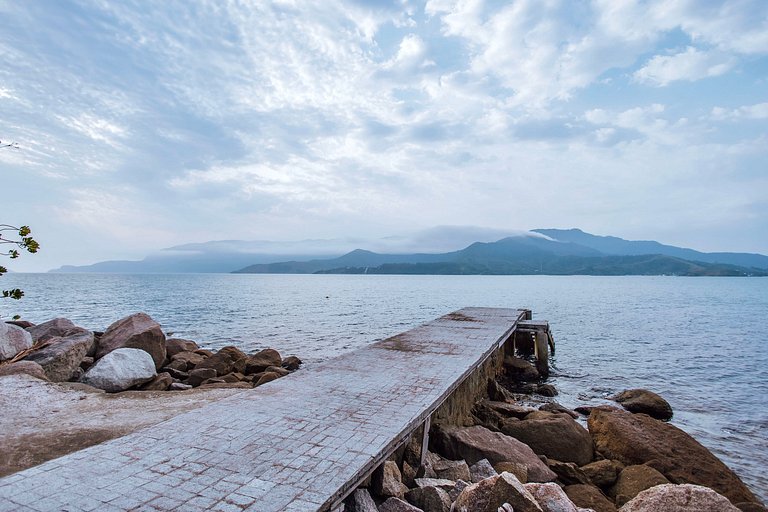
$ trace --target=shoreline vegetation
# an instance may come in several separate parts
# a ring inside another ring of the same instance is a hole
[[[557,390],[523,357],[506,356],[501,373],[489,383],[463,425],[432,425],[428,447],[421,447],[422,433],[417,432],[346,499],[344,511],[385,512],[567,511],[636,512],[664,510],[682,512],[750,512],[767,510],[734,472],[691,436],[668,422],[674,414],[670,405],[661,397],[645,389],[627,390],[610,398],[618,405],[584,406],[572,411],[556,403]],[[296,356],[282,357],[276,350],[268,348],[248,355],[232,345],[215,352],[201,348],[194,341],[167,337],[158,324],[144,313],[136,313],[114,323],[104,332],[92,332],[60,317],[38,325],[22,321],[0,322],[0,401],[20,428],[6,428],[0,447],[7,456],[0,477],[135,430],[233,394],[275,380],[298,370],[302,362]],[[35,406],[12,404],[20,399]]]

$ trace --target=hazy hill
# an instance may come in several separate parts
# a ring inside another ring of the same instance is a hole
[[[537,229],[533,231],[563,242],[568,242],[591,248],[607,255],[637,255],[658,254],[670,256],[687,260],[711,263],[719,263],[764,269],[768,269],[768,256],[751,253],[738,253],[724,252],[706,253],[687,248],[683,248],[667,245],[654,241],[633,241],[611,236],[597,236],[575,228],[566,230],[560,229]]]

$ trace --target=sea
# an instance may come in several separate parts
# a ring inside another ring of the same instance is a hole
[[[11,274],[2,277],[0,288],[22,287],[27,295],[20,301],[0,299],[0,316],[7,319],[16,314],[36,323],[62,316],[92,330],[104,330],[112,321],[141,310],[158,320],[168,335],[190,339],[212,349],[233,344],[249,352],[272,346],[285,355],[297,355],[309,366],[396,334],[465,306],[531,308],[534,319],[549,320],[557,349],[552,361],[552,382],[560,392],[556,400],[567,407],[606,402],[607,397],[628,388],[647,388],[665,397],[674,408],[673,424],[687,431],[729,465],[764,502],[768,502],[768,338],[768,278],[684,277],[502,276],[283,275],[242,274]]]

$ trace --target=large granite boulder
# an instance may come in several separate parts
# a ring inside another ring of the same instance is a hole
[[[11,359],[21,352],[32,347],[33,343],[33,337],[26,331],[20,327],[0,321],[0,361]]]
[[[396,462],[392,461],[386,461],[376,469],[372,476],[371,490],[378,496],[383,498],[392,497],[403,498],[408,489],[402,482],[402,477]]]
[[[426,512],[450,512],[452,501],[447,491],[438,487],[427,486],[425,487],[420,487],[407,491],[405,495],[405,500]]]
[[[741,512],[738,508],[732,505],[727,498],[708,488],[689,484],[678,485],[666,484],[653,487],[640,493],[633,499],[618,510],[622,512],[656,512],[660,511],[669,512]]]
[[[245,373],[246,362],[248,358],[246,354],[236,347],[232,346],[226,346],[221,349],[210,357],[195,365],[195,369],[199,369],[210,368],[215,370],[219,376],[234,372]]]
[[[614,486],[609,490],[609,494],[614,497],[615,503],[619,508],[643,491],[652,487],[659,485],[667,484],[670,482],[660,473],[651,467],[644,465],[631,465],[622,470]]]
[[[535,453],[564,462],[572,462],[580,466],[590,463],[593,458],[593,450],[592,439],[588,431],[571,417],[565,414],[556,414],[540,411],[528,415],[524,421],[503,421],[500,430],[505,434],[513,437],[528,445]]]
[[[120,348],[110,352],[96,362],[81,378],[81,382],[109,392],[116,392],[123,391],[132,387],[152,380],[156,375],[155,365],[151,356],[144,350],[132,348]]]
[[[477,483],[483,480],[497,475],[498,473],[488,459],[482,459],[469,467],[470,475],[470,483]]]
[[[645,389],[633,389],[626,390],[610,398],[623,406],[628,411],[634,413],[643,413],[660,420],[667,421],[671,419],[673,415],[673,411],[669,403],[657,394]]]
[[[196,342],[189,340],[178,338],[168,338],[166,341],[166,353],[168,358],[173,358],[173,356],[181,352],[193,352],[200,348]]]
[[[263,372],[270,366],[282,366],[282,359],[278,351],[270,348],[261,351],[248,357],[245,366],[245,373],[250,374]]]
[[[514,462],[523,464],[527,471],[527,478],[529,482],[546,482],[555,480],[556,474],[549,469],[533,451],[529,446],[514,438],[499,432],[493,432],[482,426],[474,426],[463,428],[445,428],[437,429],[432,439],[438,448],[438,452],[451,459],[462,459],[471,465],[482,459],[486,459],[494,465],[499,462]]]
[[[656,420],[645,414],[634,414],[618,410],[603,410],[593,409],[588,419],[588,425],[596,450],[607,458],[617,460],[626,465],[634,465],[647,463],[664,475],[670,482],[678,484],[690,483],[711,488],[730,499],[732,503],[749,502],[759,502],[737,475],[707,449],[682,430],[668,423]]]
[[[27,355],[25,360],[37,363],[43,368],[49,380],[56,382],[68,381],[75,375],[87,353],[94,347],[94,336],[92,332],[82,328],[75,327],[65,331],[69,333],[64,337],[53,336],[45,338],[48,345]]]
[[[529,491],[517,479],[514,475],[505,472],[501,474],[470,485],[463,489],[456,499],[452,507],[453,512],[497,512],[505,503],[511,505],[515,512],[544,512]]]
[[[60,317],[45,322],[25,329],[31,334],[34,342],[44,342],[52,338],[63,338],[76,331],[83,329],[78,327],[71,321],[69,319]]]
[[[22,360],[17,362],[1,365],[0,366],[0,377],[8,375],[26,374],[38,379],[47,381],[49,380],[41,366],[35,362]]]
[[[418,508],[399,498],[395,497],[390,497],[379,506],[379,512],[424,512],[422,509]]]
[[[166,358],[166,349],[165,336],[159,324],[145,313],[135,313],[110,325],[98,341],[95,357],[99,359],[116,349],[123,348],[132,348],[144,350],[152,357],[156,369],[161,368]]]
[[[592,509],[596,512],[616,512],[616,508],[613,502],[608,499],[597,487],[590,485],[580,484],[569,485],[564,488],[564,491],[572,502],[577,506],[585,508]]]
[[[554,483],[529,483],[523,486],[531,494],[544,512],[578,512],[576,505],[572,502],[560,486]]]
[[[377,512],[379,511],[367,488],[358,488],[351,494],[347,498],[344,503],[344,512]]]
[[[465,460],[439,460],[432,465],[432,467],[439,479],[445,479],[453,481],[462,480],[467,481],[471,481],[470,470]]]

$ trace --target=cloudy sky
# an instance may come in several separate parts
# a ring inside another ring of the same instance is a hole
[[[211,1],[0,0],[0,141],[17,141],[19,150],[0,149],[0,223],[30,224],[44,250],[16,261],[15,270],[43,270],[60,265],[140,257],[163,246],[217,239],[297,240],[306,238],[383,237],[441,225],[462,225],[504,230],[575,226],[594,233],[660,241],[705,250],[733,250],[768,253],[768,1],[666,0],[369,1]]]

